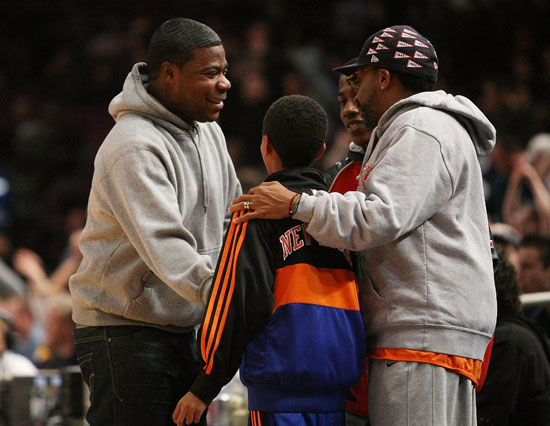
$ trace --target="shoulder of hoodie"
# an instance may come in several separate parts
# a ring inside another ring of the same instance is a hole
[[[108,134],[100,147],[96,157],[96,162],[100,160],[111,164],[130,153],[138,154],[157,153],[167,151],[167,139],[158,122],[140,114],[128,113],[119,119]],[[216,122],[195,122],[196,129],[202,140],[207,140],[215,145],[217,149],[226,149],[225,140],[222,130]],[[172,126],[172,129],[164,128],[167,132],[171,133],[181,140],[188,139],[191,143],[193,136],[192,131]]]
[[[405,127],[409,127],[418,131],[432,138],[440,144],[448,144],[451,140],[462,139],[467,135],[467,131],[454,116],[455,112],[437,105],[420,103],[412,97],[403,100],[394,105],[395,110],[388,118],[389,122],[386,131],[393,134],[398,132]],[[463,141],[470,143],[467,137]],[[456,146],[456,141],[450,145]]]

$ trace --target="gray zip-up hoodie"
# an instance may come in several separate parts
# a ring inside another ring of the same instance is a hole
[[[494,329],[496,320],[496,301],[487,217],[478,155],[489,154],[495,143],[495,129],[478,108],[466,98],[439,91],[420,93],[399,101],[384,113],[368,145],[359,181],[359,190],[344,195],[319,192],[311,196],[303,195],[295,218],[309,223],[307,231],[323,245],[363,251],[363,265],[370,282],[363,286],[363,311],[367,325],[374,336],[374,346],[380,348],[404,348],[456,355],[481,360]]]
[[[233,198],[242,192],[227,149],[223,133],[215,122],[188,124],[168,110],[147,92],[147,78],[143,63],[135,64],[125,81],[122,92],[112,100],[108,110],[117,122],[97,152],[88,209],[88,218],[79,243],[84,258],[77,272],[70,278],[70,289],[73,299],[73,318],[76,324],[90,326],[115,325],[152,325],[170,330],[190,329],[200,321],[224,234],[224,223],[228,224],[227,210]]]

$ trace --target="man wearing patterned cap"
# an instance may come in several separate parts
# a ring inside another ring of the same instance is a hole
[[[216,123],[231,85],[226,77],[227,63],[220,37],[208,26],[190,19],[174,18],[163,23],[155,32],[149,44],[146,63],[136,63],[124,83],[122,91],[109,105],[109,111],[116,123],[97,153],[88,208],[87,222],[81,236],[80,247],[83,257],[80,267],[70,281],[74,312],[76,350],[83,378],[90,389],[90,407],[86,416],[90,425],[131,425],[156,426],[173,425],[171,416],[179,397],[188,390],[200,368],[194,328],[201,320],[226,226],[230,221],[226,214],[231,201],[241,190],[221,129]],[[204,415],[199,424],[205,424]]]
[[[495,142],[495,129],[482,112],[467,98],[435,90],[439,62],[433,45],[416,30],[408,26],[394,26],[380,30],[367,39],[355,63],[338,68],[357,89],[356,101],[361,105],[366,126],[376,126],[367,147],[357,190],[342,194],[320,191],[312,195],[294,193],[274,183],[263,184],[233,201],[232,210],[240,209],[246,201],[251,211],[237,222],[257,218],[278,218],[289,215],[289,203],[293,200],[292,217],[308,223],[308,232],[323,245],[361,251],[364,274],[362,309],[370,337],[369,412],[372,425],[476,425],[475,384],[480,381],[482,360],[496,323],[496,301],[488,225],[478,156],[490,154]]]

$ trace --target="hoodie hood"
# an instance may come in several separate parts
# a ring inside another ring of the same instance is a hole
[[[190,130],[192,126],[171,112],[148,92],[149,83],[146,63],[136,63],[127,77],[124,83],[122,92],[115,96],[110,103],[108,110],[112,117],[117,121],[126,114],[135,113],[146,116],[154,121],[162,123],[165,128],[167,122],[178,128]]]
[[[393,105],[381,116],[376,133],[380,135],[388,128],[396,117],[407,110],[421,106],[443,111],[453,116],[468,132],[475,147],[476,152],[478,156],[484,156],[490,153],[494,148],[496,141],[496,131],[493,125],[478,107],[466,97],[458,95],[454,96],[443,91],[439,90],[440,91],[422,92],[401,100]]]

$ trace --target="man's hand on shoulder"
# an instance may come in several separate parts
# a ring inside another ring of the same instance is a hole
[[[285,187],[278,182],[265,182],[260,185],[249,190],[247,194],[244,194],[234,199],[229,210],[231,212],[245,210],[245,214],[235,219],[233,223],[239,223],[258,218],[269,219],[279,219],[289,216],[289,206],[292,199],[296,194]]]
[[[175,424],[179,426],[188,425],[195,423],[198,423],[207,406],[207,404],[194,395],[192,392],[187,392],[179,401],[173,413],[172,418]]]

